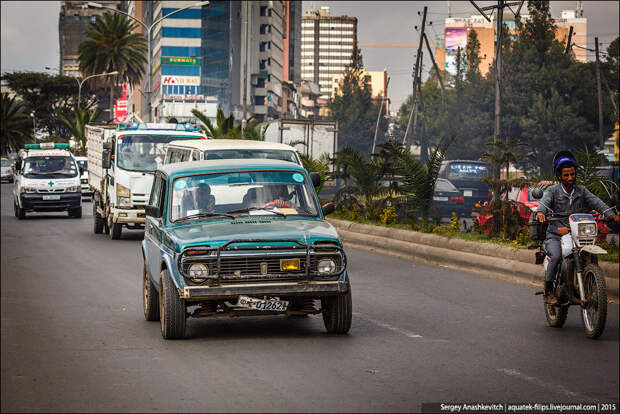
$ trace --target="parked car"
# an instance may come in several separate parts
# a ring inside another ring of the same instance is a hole
[[[74,157],[78,163],[81,169],[82,173],[80,179],[82,191],[82,197],[90,198],[94,192],[89,188],[88,177],[88,161],[87,157],[79,156]]]
[[[0,181],[6,181],[10,183],[13,183],[14,179],[14,170],[13,163],[7,158],[1,158],[0,161],[0,166],[1,170],[0,174]]]
[[[490,200],[492,195],[490,190],[487,184],[481,180],[489,175],[489,171],[487,163],[482,161],[468,160],[448,160],[443,162],[437,177],[449,180],[453,185],[457,187],[464,199],[464,207],[466,216],[470,218],[472,210],[477,202]]]
[[[334,209],[332,203],[320,207],[315,188],[321,183],[318,173],[310,173],[295,163],[280,160],[224,159],[166,164],[159,166],[155,173],[150,198],[145,210],[147,216],[142,251],[144,260],[143,273],[143,301],[145,318],[150,321],[160,320],[162,336],[167,339],[184,337],[187,316],[198,317],[322,314],[326,330],[331,333],[346,333],[350,329],[352,316],[351,293],[346,256],[336,230],[324,217]]]
[[[470,212],[464,202],[464,197],[456,186],[453,185],[448,179],[438,178],[436,182],[430,212],[430,217],[450,218],[453,212],[456,213],[458,218],[469,216]]]

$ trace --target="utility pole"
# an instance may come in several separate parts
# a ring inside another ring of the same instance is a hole
[[[573,26],[571,25],[569,29],[568,39],[567,42],[565,50],[565,54],[568,54],[569,52],[572,48],[572,44],[571,44],[573,32]]]
[[[387,79],[384,92],[382,98],[381,105],[379,109],[379,112],[377,121],[376,126],[371,153],[371,157],[373,157],[375,152],[378,130],[384,106],[385,99],[387,95],[387,90],[389,85],[390,79],[390,77],[387,77]]]
[[[598,95],[598,102],[599,124],[599,136],[601,148],[604,146],[605,141],[603,131],[603,114],[602,99],[601,78],[600,67],[599,50],[599,46],[598,37],[595,37],[595,44],[596,66],[597,87]]]
[[[494,136],[494,142],[498,143],[500,139],[501,125],[500,121],[501,111],[501,97],[502,75],[502,55],[503,11],[504,4],[503,0],[498,0],[497,13],[497,34],[496,61],[495,67],[496,71],[495,84],[496,88],[495,99],[495,113]]]
[[[421,28],[420,33],[420,38],[418,44],[418,52],[416,58],[416,62],[414,70],[413,81],[413,90],[414,102],[412,106],[412,110],[410,114],[408,125],[403,140],[403,144],[407,143],[406,144],[408,150],[410,146],[410,141],[408,138],[409,131],[411,128],[411,120],[415,110],[417,112],[417,91],[416,84],[418,80],[418,75],[422,53],[423,44],[422,44],[424,33],[425,28],[427,11],[426,5],[423,10],[423,15]],[[414,129],[415,127],[415,121],[414,123]]]

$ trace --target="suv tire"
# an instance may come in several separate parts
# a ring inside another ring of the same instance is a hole
[[[146,263],[143,266],[143,307],[145,319],[148,321],[158,321],[160,318],[160,313],[159,300],[158,293],[153,284],[150,278],[146,269]]]
[[[325,327],[328,333],[345,334],[350,330],[352,319],[352,302],[351,289],[349,285],[349,290],[344,294],[333,296],[321,297],[322,314]]]
[[[167,268],[160,273],[159,302],[160,316],[161,332],[164,339],[179,339],[185,337],[186,321],[186,311],[185,300],[180,298],[176,288],[170,277]]]

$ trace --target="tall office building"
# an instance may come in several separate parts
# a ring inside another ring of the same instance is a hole
[[[94,21],[97,17],[106,11],[102,9],[86,8],[87,1],[61,1],[61,6],[59,16],[59,39],[60,53],[59,70],[60,74],[67,76],[76,77],[82,76],[79,71],[78,50],[80,43],[87,39],[84,33],[90,29],[90,22]],[[103,0],[98,2],[109,7],[120,8],[122,2],[120,0],[116,1]]]
[[[301,65],[301,79],[318,84],[320,89],[321,98],[327,99],[331,96],[333,76],[342,73],[351,62],[353,46],[357,39],[357,18],[346,16],[331,16],[329,7],[321,7],[321,10],[307,10],[302,18]]]

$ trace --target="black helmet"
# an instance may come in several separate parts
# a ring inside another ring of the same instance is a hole
[[[566,151],[560,151],[556,153],[553,159],[553,170],[556,175],[562,168],[566,168],[571,167],[577,168],[577,162],[575,157],[571,151],[564,150]]]

